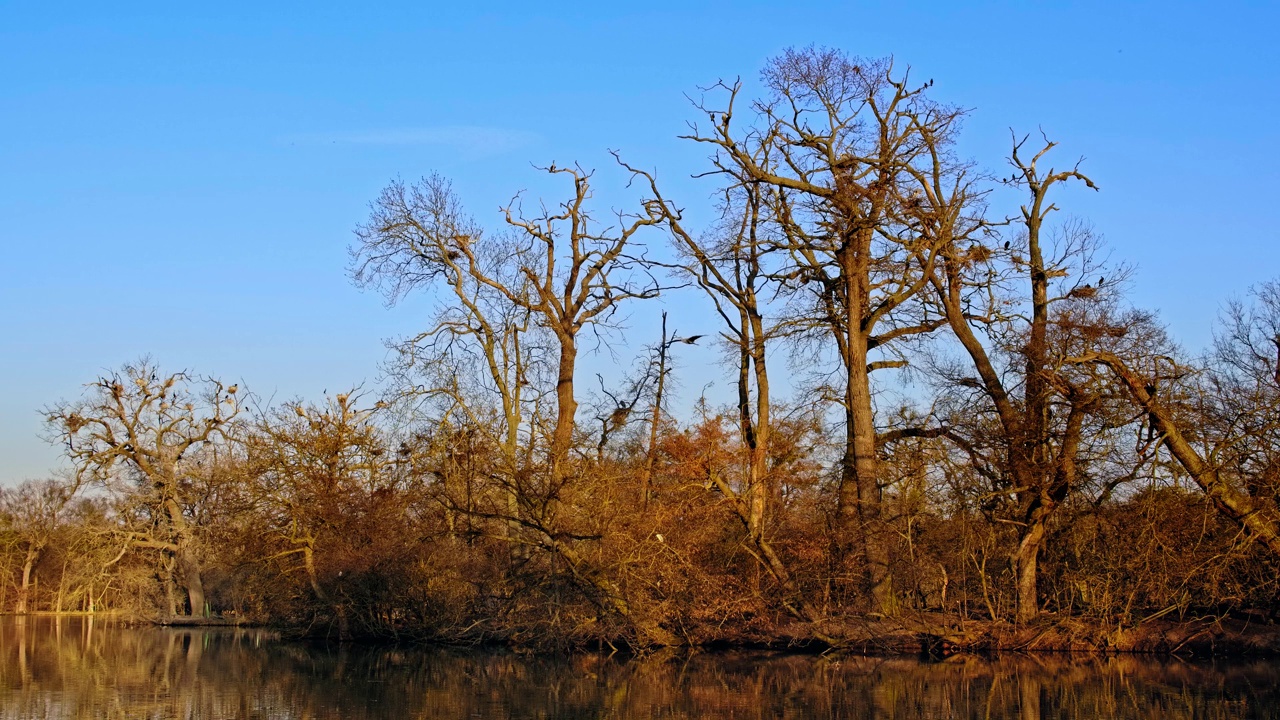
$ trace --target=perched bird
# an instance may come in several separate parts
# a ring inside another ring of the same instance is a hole
[[[1011,245],[1010,241],[1005,241],[1004,246],[1004,250],[1009,250]]]

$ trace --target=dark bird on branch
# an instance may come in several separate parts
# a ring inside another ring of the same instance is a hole
[[[1003,246],[1005,250],[1009,250],[1010,248],[1011,242],[1009,241],[1005,241],[1004,246]]]

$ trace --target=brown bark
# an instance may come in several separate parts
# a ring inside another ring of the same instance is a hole
[[[206,602],[202,576],[200,570],[199,563],[192,550],[186,546],[180,551],[179,560],[184,585],[187,591],[190,617],[203,617],[206,613]]]
[[[578,405],[576,401],[574,384],[576,369],[577,348],[575,335],[571,332],[561,330],[556,334],[560,344],[556,387],[557,409],[551,445],[551,475],[553,488],[558,487],[566,475],[569,452],[573,443],[573,437],[576,426],[575,420]]]

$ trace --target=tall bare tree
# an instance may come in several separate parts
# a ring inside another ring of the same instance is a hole
[[[946,321],[920,313],[918,300],[948,239],[921,233],[917,217],[922,207],[947,218],[957,227],[973,223],[968,216],[977,196],[968,167],[952,158],[951,148],[963,111],[934,102],[925,94],[930,83],[914,84],[888,60],[861,60],[833,50],[809,49],[788,51],[770,62],[761,75],[769,94],[750,106],[755,119],[740,130],[735,121],[741,84],[716,86],[727,97],[719,108],[700,103],[711,124],[707,131],[695,127],[690,139],[714,146],[713,167],[732,188],[754,187],[789,263],[776,277],[810,327],[833,343],[842,368],[839,392],[845,416],[845,452],[842,464],[839,509],[843,532],[859,537],[871,604],[882,612],[893,606],[887,527],[883,523],[871,375],[874,370],[902,366],[902,360],[885,355],[893,341],[935,330]]]
[[[1066,171],[1044,170],[1039,163],[1055,144],[1048,142],[1030,160],[1022,156],[1025,138],[1015,143],[1011,157],[1014,173],[1006,182],[1027,189],[1030,200],[1022,206],[1022,230],[1014,247],[1011,241],[984,243],[981,237],[950,237],[943,257],[930,280],[941,309],[977,375],[976,379],[961,371],[949,373],[946,382],[979,389],[986,406],[992,408],[999,439],[992,445],[987,424],[958,423],[950,434],[973,456],[990,448],[996,455],[977,464],[997,469],[996,483],[1006,485],[1018,500],[1019,543],[1013,559],[1017,591],[1017,618],[1024,622],[1034,618],[1038,611],[1036,572],[1049,521],[1075,480],[1074,458],[1079,449],[1086,415],[1095,398],[1092,393],[1078,390],[1061,395],[1066,404],[1065,423],[1051,433],[1052,402],[1055,397],[1055,379],[1062,380],[1049,351],[1053,308],[1076,297],[1092,301],[1100,291],[1081,276],[1097,268],[1088,267],[1097,243],[1084,227],[1070,226],[1060,248],[1051,247],[1044,220],[1058,208],[1048,199],[1050,188],[1074,179],[1095,186],[1076,166]],[[927,226],[944,238],[950,230],[930,216],[923,216]],[[1013,372],[1001,372],[1006,362]],[[1011,289],[1025,283],[1025,291]]]

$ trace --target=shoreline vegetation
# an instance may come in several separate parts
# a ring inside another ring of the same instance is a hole
[[[966,110],[943,101],[903,63],[807,47],[771,59],[755,84],[717,83],[695,98],[689,145],[709,154],[702,178],[719,198],[712,221],[696,228],[654,173],[615,153],[621,205],[603,209],[592,198],[606,173],[552,163],[541,169],[566,193],[557,201],[518,197],[487,227],[467,214],[447,178],[392,182],[372,203],[351,244],[350,280],[390,302],[425,297],[433,309],[415,334],[391,339],[381,395],[360,389],[274,403],[233,382],[140,360],[93,378],[79,396],[46,407],[47,438],[65,450],[67,473],[0,492],[0,611],[118,611],[122,616],[201,626],[228,617],[315,637],[554,648],[755,645],[878,652],[1047,651],[1276,654],[1280,594],[1280,283],[1266,283],[1226,306],[1209,349],[1189,354],[1126,295],[1132,271],[1075,212],[1100,185],[1046,135],[1012,135],[1006,158],[964,159],[957,148]],[[730,390],[680,411],[670,407],[693,345],[719,348]],[[646,312],[661,328],[645,339],[622,324]]]
[[[1178,621],[1154,617],[1131,626],[1104,625],[1088,618],[1043,615],[1030,625],[1020,626],[1004,621],[986,621],[926,612],[910,612],[898,617],[851,617],[827,620],[816,627],[797,625],[782,627],[770,635],[724,636],[693,644],[678,643],[664,648],[694,650],[765,650],[806,654],[879,656],[918,656],[941,660],[954,655],[1059,654],[1086,656],[1115,655],[1147,655],[1190,658],[1280,658],[1280,624],[1266,617],[1207,617]],[[297,640],[335,641],[331,633],[301,633],[297,627],[269,624],[236,617],[139,617],[120,612],[58,612],[0,613],[0,617],[63,618],[100,618],[129,625],[169,628],[255,628],[273,631]],[[616,644],[603,637],[592,644],[555,650],[649,652],[659,649],[654,646],[633,647],[620,638]],[[460,647],[513,647],[510,643],[491,638],[455,639],[447,643],[428,638],[426,644]],[[364,638],[376,643],[420,641],[412,636],[405,638]]]

